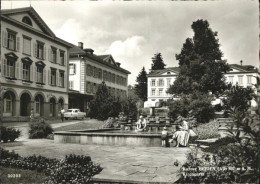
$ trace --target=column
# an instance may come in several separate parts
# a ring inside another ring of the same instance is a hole
[[[16,116],[20,116],[20,100],[15,100],[14,103],[14,109],[13,107],[14,112],[13,115]]]

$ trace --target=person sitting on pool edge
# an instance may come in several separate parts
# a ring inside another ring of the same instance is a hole
[[[137,124],[136,129],[138,131],[143,131],[146,127],[147,123],[145,117],[144,119],[142,115],[141,114],[140,118],[136,124]]]

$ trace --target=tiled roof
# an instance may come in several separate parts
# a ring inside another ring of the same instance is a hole
[[[94,54],[91,54],[84,52],[84,50],[80,48],[79,47],[74,45],[74,47],[69,50],[70,56],[70,58],[72,58],[80,56],[86,57],[96,61],[97,62],[103,64],[120,71],[127,74],[131,74],[132,73],[120,67],[109,63],[105,61],[100,57],[100,55],[98,56]],[[101,56],[105,56],[105,55],[101,55]],[[109,55],[107,55],[107,56],[111,56]]]
[[[104,59],[110,56],[111,55],[98,55],[99,58]]]
[[[242,65],[234,64],[230,64],[230,67],[234,69],[238,70],[242,72],[257,72],[258,71],[257,68],[251,65]]]
[[[174,72],[175,73],[179,73],[179,69],[180,71],[179,67],[168,67],[168,68],[157,70],[151,70],[149,74],[146,76],[154,76],[158,75],[158,76],[162,74],[163,73],[170,71]]]

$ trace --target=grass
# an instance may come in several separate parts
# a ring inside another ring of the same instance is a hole
[[[1,172],[0,177],[0,183],[7,184],[23,184],[21,183],[27,184],[34,183],[36,184],[45,182],[44,181],[45,176],[43,173],[39,173],[36,171],[26,170],[10,168],[2,167],[0,169]]]
[[[92,119],[88,120],[83,121],[85,122],[80,122],[75,124],[64,126],[56,128],[53,128],[54,131],[62,131],[77,130],[92,129],[96,129],[100,127],[105,124],[105,122],[96,120],[97,119]]]

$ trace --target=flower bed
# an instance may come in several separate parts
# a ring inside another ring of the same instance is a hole
[[[8,167],[20,169],[33,170],[44,173],[46,177],[45,179],[45,183],[87,183],[90,179],[92,177],[102,171],[102,168],[98,165],[94,164],[89,156],[77,155],[71,154],[66,156],[64,160],[52,159],[41,156],[35,156],[35,155],[27,157],[19,157],[16,153],[7,151],[1,148],[1,156],[0,165],[3,167]]]

